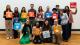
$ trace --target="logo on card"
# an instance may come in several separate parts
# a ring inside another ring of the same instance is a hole
[[[12,18],[13,16],[12,17],[12,12],[6,12],[6,18]]]
[[[34,17],[34,12],[29,12],[29,17]]]

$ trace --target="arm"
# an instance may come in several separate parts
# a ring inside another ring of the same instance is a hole
[[[6,11],[4,11],[3,16],[4,19],[6,16]]]

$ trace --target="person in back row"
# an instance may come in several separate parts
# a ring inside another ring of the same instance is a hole
[[[44,13],[42,7],[43,6],[39,6],[37,15],[36,16],[36,21],[38,21],[40,26],[42,27],[43,25],[43,20],[44,22],[43,16],[44,18]]]
[[[14,17],[13,22],[13,26],[14,28],[14,24],[20,21],[19,18],[20,20],[20,14],[18,10],[18,7],[15,7],[14,10],[14,14],[13,12]],[[17,30],[13,28],[13,33],[14,31],[13,35],[14,33],[14,39],[18,38],[19,34],[18,36],[18,31]]]
[[[51,21],[52,13],[51,11],[50,13],[50,9],[48,5],[47,8],[47,9],[44,15],[44,19],[48,20],[49,24],[52,25]]]
[[[4,12],[4,16],[3,17],[5,18],[5,22],[6,30],[7,39],[9,39],[13,38],[13,34],[12,25],[13,13],[9,4],[8,6],[7,4],[6,9]]]
[[[31,9],[28,10],[28,14],[31,24],[31,26],[33,26],[35,22],[36,12],[36,10],[34,8],[34,4],[30,4]]]
[[[63,41],[67,41],[68,39],[68,25],[67,27],[68,21],[69,19],[67,14],[62,11],[64,10],[60,10],[60,11],[61,23],[63,31],[62,38],[63,36]]]
[[[20,20],[23,24],[26,23],[26,17],[24,17],[22,16],[27,15],[26,8],[24,7],[22,7],[21,12]]]

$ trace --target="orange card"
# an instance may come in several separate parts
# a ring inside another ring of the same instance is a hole
[[[34,14],[34,12],[29,12],[29,17],[35,17]]]
[[[6,18],[13,18],[12,13],[13,12],[6,12]]]

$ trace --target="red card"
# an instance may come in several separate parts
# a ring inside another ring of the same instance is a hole
[[[77,7],[77,3],[75,2],[70,2],[70,8],[76,8]]]
[[[6,18],[13,18],[12,13],[13,12],[6,12]]]
[[[52,19],[58,19],[58,15],[57,14],[53,14],[52,17]]]
[[[34,12],[29,12],[29,17],[35,17],[34,14]]]

